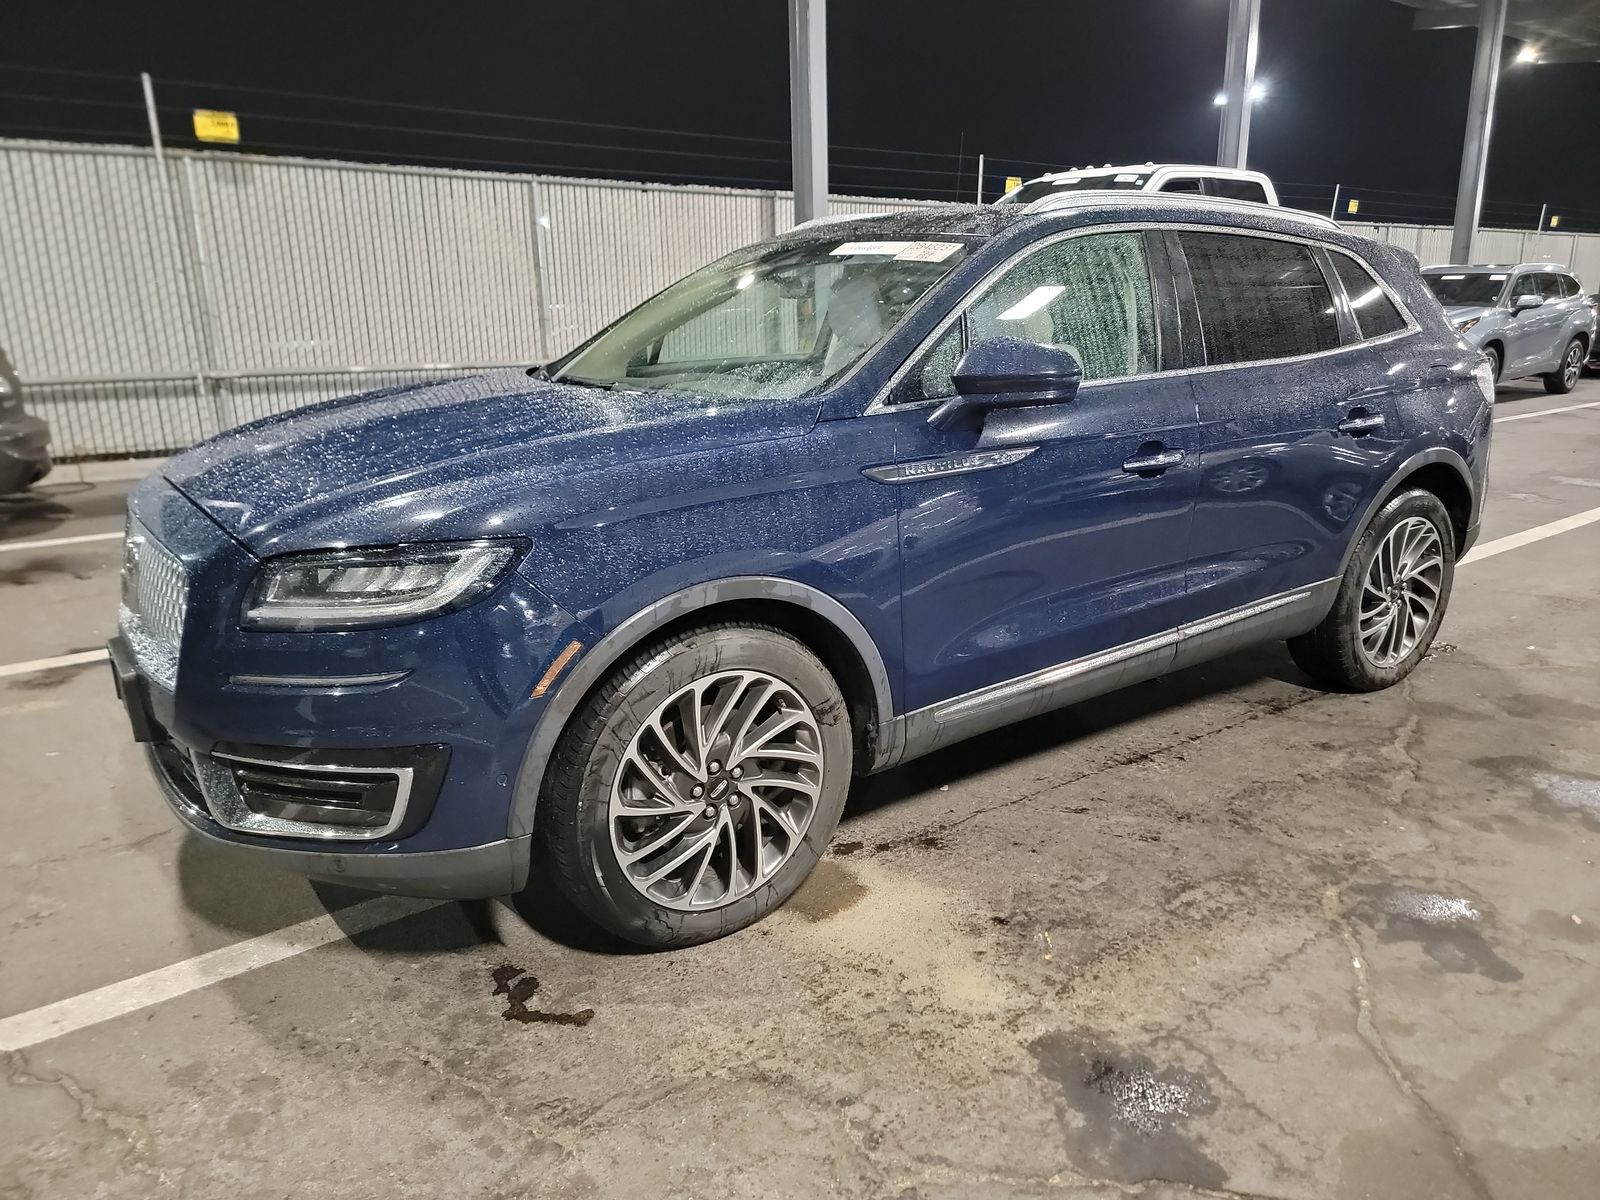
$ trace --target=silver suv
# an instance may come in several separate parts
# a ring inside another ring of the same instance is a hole
[[[1587,303],[1580,283],[1566,266],[1552,262],[1495,266],[1436,266],[1424,268],[1424,277],[1460,333],[1491,360],[1497,381],[1541,375],[1547,392],[1564,395],[1575,387],[1596,335],[1595,313]]]

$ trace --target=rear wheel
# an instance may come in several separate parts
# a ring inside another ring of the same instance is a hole
[[[557,883],[594,922],[631,941],[656,948],[692,945],[745,927],[783,903],[815,867],[838,822],[852,774],[853,741],[845,701],[828,669],[801,642],[776,628],[719,624],[682,633],[646,651],[618,669],[576,715],[553,757],[540,803],[539,827]]]
[[[1384,504],[1359,541],[1347,567],[1331,611],[1316,629],[1289,642],[1290,653],[1301,668],[1321,682],[1346,690],[1371,691],[1394,685],[1411,672],[1428,652],[1447,607],[1455,566],[1454,531],[1442,502],[1431,491],[1407,489]]]
[[[1547,392],[1553,394],[1566,394],[1572,391],[1581,376],[1585,357],[1585,347],[1581,338],[1574,337],[1567,346],[1557,371],[1543,376],[1544,385]]]

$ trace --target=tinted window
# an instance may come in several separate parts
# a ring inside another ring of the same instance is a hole
[[[1342,253],[1330,251],[1331,257],[1344,288],[1363,338],[1377,338],[1406,328],[1406,320],[1388,296],[1368,271],[1351,257]]]
[[[1156,371],[1158,347],[1150,281],[1142,237],[1134,232],[1071,237],[1026,257],[974,301],[963,316],[927,353],[899,400],[954,395],[950,375],[965,348],[991,337],[1009,336],[1070,350],[1081,362],[1086,380],[1108,379]]]
[[[1560,276],[1552,273],[1545,273],[1538,276],[1539,293],[1548,301],[1560,300],[1565,297],[1564,285]]]
[[[1177,178],[1169,180],[1162,184],[1159,191],[1169,193],[1183,193],[1200,194],[1203,189],[1202,181],[1196,178]]]
[[[1265,191],[1260,183],[1252,180],[1213,178],[1210,182],[1210,192],[1215,196],[1230,199],[1264,203],[1268,200]]]
[[[1518,276],[1513,282],[1509,295],[1512,300],[1524,295],[1541,295],[1537,274],[1528,273]]]
[[[1581,286],[1575,277],[1564,275],[1560,277],[1563,289],[1564,296],[1570,298],[1575,298],[1581,295]]]
[[[1331,295],[1318,265],[1307,247],[1297,243],[1246,236],[1182,232],[1180,236],[1192,276],[1203,329],[1207,360],[1211,364],[1243,362],[1308,354],[1337,347],[1340,339]]]

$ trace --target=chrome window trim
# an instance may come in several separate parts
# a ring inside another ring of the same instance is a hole
[[[1368,275],[1395,307],[1407,324],[1405,329],[1374,338],[1362,338],[1359,342],[1351,343],[1354,347],[1386,341],[1408,333],[1421,331],[1421,326],[1402,299],[1364,257],[1351,250],[1330,244],[1324,244],[1323,248],[1329,255],[1342,254],[1356,262]],[[1351,298],[1347,293],[1345,302],[1349,305]],[[1361,327],[1357,319],[1357,331]]]
[[[1142,221],[1099,225],[1061,231],[1027,244],[999,263],[970,289],[959,306],[943,318],[882,385],[861,415],[869,416],[887,412],[912,411],[945,402],[946,396],[892,405],[888,398],[915,365],[975,302],[1023,257],[1065,240],[1100,233],[1162,231],[1215,233],[1279,240],[1348,254],[1373,276],[1408,323],[1405,330],[1300,355],[1170,369],[1082,382],[1079,391],[1158,378],[1173,378],[1249,367],[1310,361],[1400,340],[1420,333],[1422,328],[1408,308],[1357,251],[1307,236],[1192,223]]]
[[[414,768],[407,766],[351,766],[333,763],[306,764],[268,760],[218,752],[210,755],[194,753],[191,759],[212,819],[230,830],[255,836],[308,838],[324,841],[372,841],[387,837],[403,823],[413,788]],[[284,770],[309,772],[346,772],[355,774],[395,776],[398,781],[391,819],[380,828],[353,832],[322,824],[265,817],[250,811],[244,804],[229,769],[210,763],[210,758]]]

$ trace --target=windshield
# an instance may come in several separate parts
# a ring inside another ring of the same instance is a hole
[[[672,285],[579,348],[551,375],[555,380],[634,391],[667,390],[729,398],[797,396],[824,386],[843,375],[887,336],[917,301],[967,254],[967,244],[956,240],[853,241],[837,235],[768,249],[758,246],[728,256]]]
[[[1450,306],[1489,306],[1497,303],[1504,288],[1507,275],[1503,273],[1462,273],[1429,275],[1424,276],[1442,305]]]
[[[1070,175],[1033,180],[1001,198],[997,204],[1026,204],[1060,192],[1088,190],[1141,190],[1152,176],[1149,172],[1120,172],[1113,174],[1100,173],[1096,174]]]

